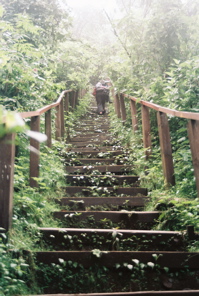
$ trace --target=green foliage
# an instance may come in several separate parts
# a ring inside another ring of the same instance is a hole
[[[193,111],[198,112],[199,108],[198,101],[198,73],[199,75],[198,64],[199,62],[197,56],[191,59],[181,63],[179,60],[175,60],[173,65],[167,73],[168,76],[165,82],[164,93],[164,97],[168,107],[174,109],[188,111]]]
[[[169,230],[174,230],[181,231],[185,230],[187,226],[191,225],[195,225],[195,230],[198,231],[199,220],[198,218],[199,210],[198,199],[193,200],[165,199],[161,199],[156,206],[159,209],[164,209],[164,212],[160,215],[158,229]]]
[[[53,77],[50,62],[44,53],[42,47],[38,48],[33,44],[32,40],[38,35],[40,30],[32,24],[27,15],[19,15],[16,20],[16,24],[15,26],[8,22],[3,20],[0,21],[1,33],[1,58],[0,69],[1,77],[0,82],[1,86],[0,91],[0,102],[10,109],[17,109],[20,111],[29,110],[35,110],[40,107],[48,101],[55,99],[57,95],[56,88],[53,84]],[[33,36],[31,41],[27,36],[28,32]],[[48,90],[54,86],[54,94]],[[60,87],[57,86],[60,92]]]
[[[68,35],[68,31],[70,24],[71,20],[69,16],[67,11],[66,6],[61,6],[59,1],[55,0],[49,0],[51,1],[43,0],[37,1],[31,0],[33,1],[21,0],[15,0],[11,2],[3,0],[1,2],[5,10],[4,20],[11,22],[14,26],[16,22],[16,18],[18,14],[25,14],[29,16],[35,27],[39,27],[43,30],[41,30],[38,42],[42,42],[46,47],[55,49],[55,46],[57,46],[57,42],[61,40],[65,40]]]
[[[30,281],[29,272],[29,266],[26,262],[21,255],[20,255],[16,253],[18,252],[9,250],[14,247],[13,246],[5,243],[6,238],[4,234],[0,234],[0,293],[2,296],[19,295],[29,294],[30,292],[29,288],[27,286],[27,281]]]
[[[3,106],[0,105],[0,139],[4,137],[6,134],[20,132],[24,131],[24,133],[26,129],[24,121],[21,118],[17,113],[10,111],[5,110]]]

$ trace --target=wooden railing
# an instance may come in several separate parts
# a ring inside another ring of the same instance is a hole
[[[143,143],[146,152],[146,158],[149,158],[152,152],[151,130],[150,123],[150,109],[156,110],[157,114],[159,136],[163,169],[165,181],[168,186],[175,185],[175,181],[170,132],[167,114],[181,118],[188,119],[188,134],[193,162],[197,191],[199,196],[199,113],[183,112],[169,109],[143,100],[139,101],[135,98],[126,94],[121,93],[114,96],[115,111],[117,115],[124,123],[126,120],[126,111],[124,98],[129,98],[130,104],[132,127],[134,132],[138,131],[137,103],[141,104]],[[22,118],[31,118],[30,130],[40,132],[40,116],[45,113],[45,132],[47,136],[47,146],[51,148],[52,142],[52,125],[51,110],[55,107],[55,140],[63,140],[65,133],[65,123],[64,116],[68,113],[69,107],[75,108],[79,96],[85,95],[76,91],[68,90],[62,92],[57,101],[36,111],[28,112],[24,112],[20,114]],[[10,229],[12,217],[13,189],[13,177],[15,153],[14,134],[9,134],[0,141],[0,228],[4,228],[6,231]],[[38,185],[36,180],[39,176],[39,155],[30,150],[30,186],[34,187]],[[30,138],[30,145],[39,151],[41,146],[38,141]]]
[[[47,136],[47,141],[46,143],[49,148],[52,144],[52,123],[51,110],[54,109],[56,110],[55,115],[55,121],[54,125],[55,131],[55,139],[59,141],[63,139],[65,134],[65,123],[64,116],[67,115],[69,108],[74,108],[77,104],[79,97],[82,97],[85,93],[85,91],[77,91],[67,90],[62,92],[57,101],[40,109],[35,111],[27,112],[20,113],[22,118],[31,118],[30,126],[30,130],[33,131],[40,132],[40,118],[42,114],[45,114],[45,133]],[[4,138],[0,140],[0,227],[8,231],[11,226],[13,206],[13,174],[14,170],[15,150],[15,134],[8,134]],[[34,147],[38,151],[40,151],[40,143],[32,138],[30,138],[30,146],[33,147],[30,151],[30,175],[29,175],[31,187],[37,187],[38,185],[36,180],[39,176],[39,160],[40,154],[34,152]]]
[[[187,129],[191,152],[196,183],[197,192],[199,197],[199,113],[195,113],[189,112],[178,111],[167,108],[145,101],[136,99],[135,97],[122,93],[115,95],[114,99],[115,107],[115,111],[118,117],[124,122],[126,121],[126,114],[125,103],[124,99],[127,98],[130,100],[130,105],[132,124],[133,131],[136,132],[138,129],[138,125],[137,110],[136,105],[137,103],[141,104],[142,123],[143,145],[145,149],[146,153],[146,158],[149,158],[152,152],[151,130],[150,117],[150,109],[154,109],[157,113],[157,117],[159,137],[161,152],[162,163],[163,171],[165,182],[169,188],[170,185],[175,185],[175,181],[174,168],[173,162],[171,141],[169,124],[167,115],[169,115],[181,118],[188,119]]]

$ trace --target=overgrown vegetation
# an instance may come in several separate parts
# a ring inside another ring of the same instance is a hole
[[[35,110],[54,101],[63,89],[88,87],[90,82],[95,83],[99,77],[110,77],[116,90],[122,90],[137,97],[170,108],[181,110],[198,112],[198,36],[197,25],[199,21],[199,1],[163,0],[139,1],[116,1],[121,13],[119,19],[109,19],[116,37],[105,44],[91,42],[85,38],[80,40],[73,35],[71,27],[72,21],[67,8],[62,6],[55,0],[30,1],[24,0],[6,1],[2,0],[0,10],[0,35],[1,39],[0,60],[0,104],[5,106],[0,108],[0,138],[10,131],[21,132],[18,136],[19,148],[15,166],[14,203],[13,229],[11,230],[9,243],[3,233],[0,239],[0,294],[5,295],[36,293],[40,292],[35,283],[30,287],[25,284],[35,280],[27,277],[32,271],[21,256],[7,250],[14,249],[33,249],[40,239],[37,226],[56,226],[50,214],[53,210],[58,210],[59,206],[54,202],[55,194],[61,197],[63,193],[59,188],[64,184],[64,167],[63,158],[66,144],[54,141],[52,150],[43,145],[41,155],[41,174],[38,180],[39,189],[30,188],[28,184],[28,156],[26,127],[14,112],[5,111],[5,108],[19,112]],[[140,130],[134,135],[132,131],[129,103],[126,99],[127,119],[125,126],[111,113],[112,134],[120,140],[116,145],[126,146],[128,152],[122,162],[134,165],[136,172],[140,177],[141,185],[148,188],[151,201],[147,209],[164,210],[159,220],[158,229],[175,230],[184,230],[189,225],[193,225],[197,231],[199,209],[185,120],[169,117],[175,169],[176,186],[165,191],[160,154],[156,119],[154,113],[152,119],[152,156],[146,165]],[[97,285],[104,285],[103,291],[108,291],[109,277],[105,280],[107,268],[96,268],[87,276],[82,266],[75,262],[61,262],[56,266],[57,272],[54,281],[64,276],[71,277],[70,271],[65,276],[62,266],[72,265],[73,270],[79,269],[79,274],[74,280],[75,285],[78,276],[79,287],[87,280],[87,285],[93,292],[97,286],[93,276],[100,280]],[[69,112],[66,119],[68,123],[68,134],[74,135],[73,126],[86,110],[88,105],[87,97],[78,107],[76,112]],[[124,268],[131,270],[132,265],[117,265],[122,277]],[[69,164],[76,164],[68,145]],[[191,242],[190,250],[198,250],[198,242]],[[139,265],[133,270],[143,269],[143,277],[148,267]],[[43,277],[47,282],[46,275],[52,271],[43,269]],[[102,158],[110,158],[110,153],[101,153]],[[108,185],[113,181],[105,177],[104,184]],[[99,188],[93,188],[95,196],[99,195]],[[104,225],[111,227],[110,221],[104,221]],[[75,293],[74,287],[68,287],[68,291]],[[129,278],[135,278],[136,274],[130,273]],[[98,34],[106,34],[102,29]],[[95,183],[98,178],[94,175]],[[119,155],[117,161],[121,161]]]

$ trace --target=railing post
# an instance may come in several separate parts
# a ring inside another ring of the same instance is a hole
[[[159,112],[157,113],[158,125],[158,126],[160,142],[162,161],[163,169],[164,176],[167,186],[171,185],[175,185],[174,168],[173,164],[172,151],[171,143],[170,138],[170,133],[167,115],[165,113]]]
[[[45,113],[45,133],[47,136],[47,145],[50,149],[52,146],[52,131],[51,116],[51,109],[49,110]]]
[[[78,89],[75,93],[75,107],[77,107],[79,100],[79,91]]]
[[[138,130],[138,125],[137,114],[136,105],[135,101],[131,100],[130,101],[131,114],[132,120],[132,125],[134,133]]]
[[[146,158],[147,160],[150,156],[152,151],[151,136],[150,119],[149,108],[143,105],[141,106],[142,120],[142,124],[143,142],[144,148],[146,149],[145,154],[146,154]]]
[[[76,91],[73,91],[72,94],[72,108],[75,109],[76,103]]]
[[[124,95],[122,94],[120,94],[120,106],[121,112],[122,122],[125,123],[126,119],[126,111],[125,106]]]
[[[190,145],[192,156],[192,160],[194,169],[194,173],[196,180],[196,186],[198,194],[199,197],[199,121],[197,120],[189,120],[188,125],[188,133]]]
[[[59,105],[54,109],[56,109],[55,122],[55,139],[59,141],[60,141],[61,135],[61,118],[60,105]]]
[[[117,115],[118,118],[121,118],[120,104],[119,99],[119,95],[117,94],[115,94],[114,99],[115,111]]]
[[[63,140],[65,132],[64,117],[64,100],[63,98],[60,104],[60,117],[61,131],[61,137]]]
[[[32,138],[30,138],[30,144],[31,148],[36,149],[38,151],[32,151],[32,149],[30,151],[30,186],[33,187],[38,187],[38,182],[32,178],[34,178],[34,177],[38,178],[39,176],[39,155],[40,145],[39,141],[35,140]],[[40,132],[40,116],[33,116],[35,117],[31,117],[31,127],[30,125],[31,131],[33,131]]]
[[[7,232],[11,227],[12,223],[13,203],[13,179],[14,169],[15,147],[15,143],[14,145],[15,136],[14,134],[10,134],[1,139],[0,142],[0,196],[0,227],[4,228]]]
[[[64,100],[64,110],[66,112],[64,112],[66,116],[69,110],[69,93],[66,93]]]

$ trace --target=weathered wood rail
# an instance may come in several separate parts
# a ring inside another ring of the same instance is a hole
[[[141,119],[142,125],[143,143],[144,149],[145,147],[146,159],[148,159],[152,152],[151,127],[150,118],[151,120],[150,110],[154,109],[157,113],[157,119],[161,152],[162,163],[163,171],[165,182],[169,188],[170,185],[175,185],[175,178],[173,160],[172,153],[172,149],[169,124],[168,119],[168,115],[183,118],[188,121],[187,125],[188,135],[192,157],[194,172],[196,181],[196,185],[198,196],[199,194],[199,113],[179,111],[166,108],[156,104],[138,99],[130,95],[122,93],[115,95],[114,100],[115,111],[118,117],[124,122],[126,121],[126,117],[125,98],[129,99],[130,105],[132,124],[133,131],[136,132],[138,129],[138,121],[137,108],[136,104],[141,104]]]
[[[51,148],[52,145],[53,122],[53,118],[51,115],[51,110],[55,108],[55,118],[54,122],[55,138],[57,141],[64,139],[65,134],[65,122],[64,117],[70,109],[74,109],[78,103],[78,99],[85,94],[84,90],[78,91],[68,90],[64,90],[61,94],[55,103],[53,103],[35,111],[28,112],[24,112],[20,113],[22,118],[31,118],[30,126],[30,130],[33,131],[40,132],[40,119],[43,114],[45,115],[45,133],[47,136],[47,140],[46,145]],[[10,134],[0,140],[0,227],[6,230],[9,230],[11,226],[12,214],[13,192],[13,177],[14,167],[15,151],[14,134]],[[35,153],[34,150],[40,151],[40,143],[32,138],[30,138],[30,146],[34,148],[30,150],[30,156],[29,167],[30,172],[29,176],[30,180],[30,187],[36,187],[38,186],[37,182],[35,178],[39,178],[39,165],[40,157],[39,153]]]
[[[175,185],[175,181],[169,125],[167,115],[175,116],[181,118],[188,119],[188,134],[193,162],[197,191],[199,196],[199,113],[183,112],[170,109],[160,106],[156,104],[137,99],[132,96],[121,93],[114,96],[115,111],[118,117],[124,122],[126,121],[126,115],[125,98],[129,99],[131,112],[132,126],[134,132],[138,131],[138,120],[136,104],[141,104],[141,119],[142,123],[143,143],[146,152],[146,159],[150,157],[152,150],[150,119],[150,109],[157,111],[157,117],[163,170],[165,181],[168,186]],[[77,91],[67,90],[62,92],[57,101],[38,110],[30,112],[24,112],[20,114],[22,118],[31,118],[30,130],[40,132],[40,117],[45,113],[45,132],[47,136],[47,146],[51,148],[52,142],[52,121],[51,110],[55,108],[56,112],[54,125],[55,127],[55,139],[60,140],[64,138],[65,132],[65,124],[64,117],[70,108],[75,108],[79,97],[83,94]],[[11,226],[12,212],[13,177],[15,152],[14,139],[14,135],[8,135],[2,140],[0,140],[0,222],[0,226],[7,231]],[[39,155],[30,150],[30,186],[34,187],[38,185],[35,178],[39,177]],[[38,141],[30,138],[30,145],[39,151],[40,145]],[[77,151],[88,151],[89,154],[96,154],[88,148],[76,148]]]

